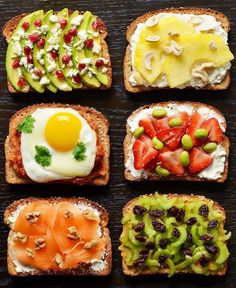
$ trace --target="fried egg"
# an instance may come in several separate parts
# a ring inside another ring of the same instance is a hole
[[[31,116],[35,119],[33,131],[29,134],[21,133],[21,152],[23,165],[28,176],[34,181],[43,183],[55,180],[70,179],[76,177],[83,177],[89,175],[94,167],[96,155],[96,145],[97,141],[95,132],[84,118],[75,110],[71,108],[41,108],[33,112]],[[44,167],[37,163],[35,158],[36,154],[36,146],[44,146],[50,151],[51,157],[51,162],[49,166]],[[73,151],[77,144],[83,142],[85,145],[85,159],[79,161],[74,158]]]

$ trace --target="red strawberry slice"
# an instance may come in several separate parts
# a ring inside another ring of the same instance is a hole
[[[205,120],[205,119],[202,115],[197,112],[196,112],[191,116],[187,130],[187,134],[192,138],[194,146],[198,146],[199,144],[198,138],[197,140],[194,135],[194,134],[196,130],[200,128],[202,124]]]
[[[139,170],[142,169],[158,155],[158,151],[152,147],[152,141],[148,136],[144,135],[141,135],[134,143],[132,148],[134,156],[134,165],[135,169]]]
[[[212,162],[213,160],[212,156],[206,153],[201,149],[195,148],[193,148],[190,153],[190,162],[189,169],[191,174],[196,174],[207,168]]]
[[[162,153],[159,155],[159,160],[160,158],[161,165],[169,171],[179,176],[181,176],[185,174],[185,170],[183,166],[181,165],[180,160],[180,155],[182,151],[185,151],[182,148],[175,151],[171,151]]]
[[[146,165],[145,165],[144,169],[150,172],[151,172],[155,169],[159,162],[159,154],[158,152],[157,156]]]
[[[201,128],[203,128],[207,130],[209,134],[208,133],[208,138],[210,141],[217,142],[217,143],[222,142],[224,136],[220,126],[219,123],[216,118],[211,118],[207,120],[202,124]]]
[[[168,120],[169,122],[168,117],[163,117],[165,118],[159,119],[153,118],[152,121],[154,127],[157,132],[170,128],[168,122]]]
[[[188,125],[189,117],[188,113],[186,112],[179,112],[169,117],[167,118],[169,118],[168,121],[174,118],[180,118],[183,122],[182,126],[186,126]]]
[[[164,130],[157,133],[157,138],[163,142],[170,148],[173,150],[178,148],[176,147],[178,147],[182,137],[183,136],[185,132],[185,128],[184,126],[180,126],[180,127],[169,128]]]
[[[152,138],[156,136],[156,131],[152,123],[152,119],[150,118],[146,118],[148,119],[141,119],[139,122],[139,126],[143,127],[144,129],[145,134]]]

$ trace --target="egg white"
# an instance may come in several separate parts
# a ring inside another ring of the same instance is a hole
[[[42,183],[56,180],[69,179],[76,177],[83,177],[90,174],[94,166],[96,155],[96,145],[97,141],[95,132],[89,125],[85,119],[75,110],[71,108],[42,108],[37,110],[31,115],[35,120],[33,132],[29,134],[21,133],[21,154],[24,168],[29,178],[34,181]],[[82,161],[77,161],[73,156],[72,151],[63,152],[57,151],[50,146],[45,138],[45,127],[49,119],[55,114],[60,112],[68,112],[76,116],[80,120],[82,125],[78,142],[83,142],[86,147],[86,159]],[[51,165],[47,167],[43,167],[36,162],[35,157],[36,153],[35,146],[38,145],[47,147],[52,155],[51,161]]]

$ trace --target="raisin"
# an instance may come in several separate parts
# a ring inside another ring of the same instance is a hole
[[[135,205],[133,208],[133,213],[136,215],[142,215],[148,210],[144,207],[139,205]]]
[[[182,250],[182,252],[184,255],[185,256],[192,256],[192,252],[190,248],[184,247]]]
[[[178,229],[176,228],[174,228],[172,232],[172,235],[177,238],[181,237],[180,236],[180,233]]]
[[[161,233],[164,233],[166,230],[166,226],[159,221],[157,220],[152,220],[152,224],[155,230]]]
[[[160,248],[165,249],[167,246],[169,241],[167,240],[169,239],[161,239],[158,244],[159,244]]]
[[[218,253],[219,250],[218,247],[217,247],[214,245],[209,244],[205,244],[205,247],[207,251],[208,252],[214,255]]]
[[[155,248],[155,243],[153,242],[148,242],[145,247],[147,248],[145,249],[152,250]]]
[[[136,234],[135,239],[141,242],[145,242],[146,241],[146,237],[141,235],[137,235]]]
[[[163,254],[158,257],[158,262],[161,264],[165,262],[167,258],[167,255]]]
[[[176,217],[177,214],[179,210],[176,206],[174,206],[170,208],[169,207],[168,212],[171,216]]]
[[[189,232],[187,232],[187,240],[188,242],[192,242],[193,238],[192,240],[192,234]]]
[[[212,236],[214,235],[208,234],[202,234],[200,237],[200,239],[204,241],[204,242],[208,242],[212,241],[214,237]]]
[[[165,213],[164,210],[157,209],[155,210],[151,210],[148,212],[150,216],[154,218],[158,218],[162,217]]]
[[[209,262],[207,258],[206,259],[205,255],[202,255],[199,261],[200,265],[205,267],[206,266],[207,266]]]
[[[213,220],[209,221],[207,228],[210,229],[216,228],[218,225],[218,220],[214,219],[216,220]]]
[[[203,204],[199,209],[199,210],[198,214],[204,217],[207,217],[209,212],[209,209],[207,205],[205,204]]]
[[[146,225],[142,222],[139,223],[135,226],[134,226],[133,230],[134,228],[135,232],[139,232],[143,230],[145,226]]]
[[[179,210],[176,216],[176,220],[180,222],[182,221],[185,215],[185,210],[183,209],[179,209]]]
[[[191,226],[195,224],[197,222],[197,218],[196,217],[192,217],[187,220],[187,225]]]

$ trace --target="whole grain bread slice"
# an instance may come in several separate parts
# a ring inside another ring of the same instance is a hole
[[[111,60],[106,40],[108,33],[107,28],[103,20],[99,17],[97,17],[97,20],[99,24],[99,31],[101,39],[101,47],[102,57],[110,61],[108,62],[107,66],[108,84],[107,86],[103,85],[101,85],[99,89],[102,90],[106,90],[110,88],[112,84],[112,71]],[[10,40],[13,33],[21,19],[28,15],[30,13],[23,13],[20,15],[18,15],[7,21],[3,27],[2,32],[4,38],[6,39],[6,40],[8,44]],[[19,91],[18,91],[14,88],[9,80],[7,80],[7,84],[8,90],[11,93],[19,93]],[[97,88],[90,87],[84,84],[83,84],[81,89],[84,90],[91,89],[95,89]],[[79,12],[82,16],[84,13],[83,11],[79,11]],[[68,11],[71,15],[74,11]],[[30,91],[34,91],[34,89],[30,88]]]
[[[174,180],[197,181],[221,182],[223,182],[227,179],[228,171],[228,165],[229,149],[230,143],[228,137],[224,135],[223,141],[221,145],[223,146],[226,152],[226,158],[224,166],[224,171],[219,179],[215,180],[211,180],[190,175],[182,176],[178,176],[170,174],[170,176],[166,177],[160,177],[155,173],[153,173],[146,178],[144,177],[137,178],[132,175],[129,169],[125,167],[124,175],[127,180],[132,181],[156,180]],[[199,102],[181,101],[170,101],[168,102],[164,102],[146,105],[141,107],[136,110],[132,112],[128,119],[131,119],[141,111],[147,108],[153,108],[157,105],[164,108],[169,104],[186,105],[192,105],[194,109],[205,107],[216,112],[218,115],[224,119],[223,125],[226,131],[227,126],[225,119],[222,113],[214,107],[210,105],[204,104]],[[133,136],[127,121],[126,126],[126,134],[123,145],[124,151],[124,166],[127,161],[129,157],[129,149],[132,142]]]
[[[85,106],[64,104],[56,104],[52,103],[50,104],[38,104],[26,107],[20,110],[13,115],[10,121],[9,126],[9,134],[5,142],[5,159],[6,157],[5,171],[6,181],[10,184],[23,184],[36,183],[26,176],[24,177],[18,175],[14,169],[13,164],[11,160],[11,154],[12,156],[14,146],[11,140],[13,139],[16,129],[17,125],[27,116],[32,114],[36,109],[41,108],[71,108],[83,114],[82,117],[85,117],[85,119],[95,122],[98,128],[97,135],[100,141],[104,151],[102,160],[103,168],[102,173],[97,173],[100,171],[96,171],[96,166],[89,176],[83,177],[78,177],[68,180],[63,180],[55,181],[53,182],[61,183],[83,185],[105,185],[109,182],[110,168],[109,164],[110,152],[110,141],[108,133],[109,127],[109,123],[103,114],[94,109]]]
[[[222,28],[228,33],[231,29],[230,24],[228,18],[222,13],[218,11],[212,9],[200,8],[184,8],[170,8],[155,10],[147,13],[137,18],[129,25],[127,29],[126,36],[128,43],[129,43],[126,49],[123,66],[124,80],[125,89],[130,92],[135,93],[146,91],[156,90],[163,89],[172,89],[169,87],[162,88],[154,87],[147,87],[142,85],[138,86],[132,86],[129,80],[132,71],[131,54],[131,43],[130,45],[131,38],[136,29],[137,25],[140,23],[144,23],[148,18],[161,13],[191,14],[199,15],[204,14],[209,15],[215,17],[217,21],[221,23]],[[230,83],[230,72],[227,72],[225,77],[221,83],[213,85],[209,84],[205,86],[200,88],[200,90],[222,90],[227,89]],[[187,87],[187,89],[195,89],[192,87]]]
[[[112,266],[112,248],[109,230],[107,226],[109,221],[109,216],[105,208],[97,203],[81,197],[77,198],[61,198],[27,198],[15,201],[6,208],[4,215],[4,223],[11,229],[9,233],[8,240],[7,261],[9,274],[13,276],[23,276],[46,275],[81,275],[102,276],[106,276],[110,274]],[[92,270],[92,263],[81,263],[77,268],[58,271],[41,271],[37,269],[30,270],[29,272],[22,271],[17,273],[16,265],[14,263],[14,256],[12,252],[12,247],[14,232],[12,229],[14,223],[13,219],[14,219],[13,215],[19,212],[21,207],[23,208],[27,204],[39,201],[40,200],[47,200],[49,204],[58,203],[64,201],[72,203],[85,205],[89,207],[98,211],[100,219],[100,223],[102,234],[105,244],[105,251],[103,259],[105,266],[100,271]]]
[[[122,261],[122,269],[124,274],[130,276],[152,275],[153,274],[167,274],[171,271],[170,270],[166,268],[160,268],[157,272],[153,272],[147,268],[142,270],[141,272],[136,270],[135,267],[131,267],[127,266],[124,260],[124,256],[122,252],[121,251]],[[200,200],[207,204],[208,203],[212,200],[205,197],[191,194],[192,195],[178,194],[167,194],[168,198],[177,198],[185,203],[188,202],[198,201]],[[131,213],[136,201],[140,198],[136,197],[128,202],[124,207],[123,210],[123,216],[128,214]],[[226,215],[224,208],[221,206],[216,202],[214,202],[213,207],[214,209],[220,213],[221,213],[224,218],[223,225],[224,227]],[[221,270],[219,270],[216,274],[213,270],[210,274],[211,275],[215,275],[222,276],[226,274],[227,268],[227,263],[225,263]],[[194,273],[192,272],[191,272],[186,269],[178,271],[174,272],[177,274],[181,274]],[[151,194],[152,195],[148,195],[146,196],[153,197],[155,196]],[[123,232],[121,233],[125,233],[124,230],[124,225],[123,227]]]

